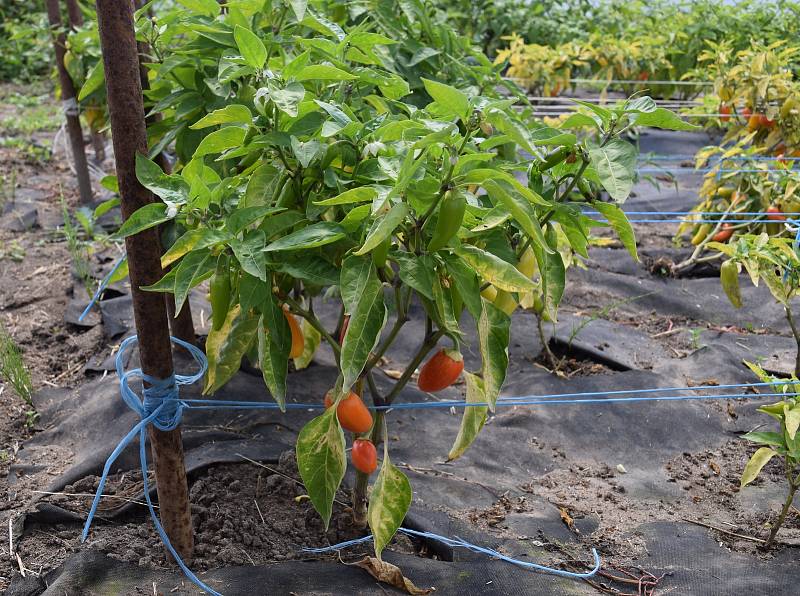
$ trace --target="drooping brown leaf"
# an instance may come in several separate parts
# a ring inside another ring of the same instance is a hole
[[[354,564],[364,569],[378,581],[388,584],[400,589],[413,596],[430,594],[435,589],[422,589],[415,586],[408,578],[404,577],[401,571],[398,567],[387,562],[379,560],[374,557],[366,557]]]

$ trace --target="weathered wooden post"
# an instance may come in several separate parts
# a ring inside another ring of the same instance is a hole
[[[61,88],[61,94],[62,104],[65,115],[67,132],[69,137],[79,190],[81,204],[89,204],[92,200],[92,190],[85,150],[83,135],[81,127],[74,83],[69,75],[64,64],[64,58],[66,51],[66,36],[62,28],[62,23],[59,0],[47,0],[47,13],[52,32],[56,62]]]
[[[93,129],[90,125],[89,133],[94,151],[95,155],[95,162],[99,165],[105,161],[105,148],[106,138],[102,131]],[[66,4],[69,23],[71,29],[76,30],[82,26],[84,22],[84,17],[77,0],[65,0]]]
[[[190,303],[188,299],[176,317],[173,295],[165,294],[168,318],[172,335],[177,338],[192,344],[196,344],[196,339]],[[146,42],[139,41],[137,45],[139,57],[139,68],[142,90],[146,91],[149,87],[148,71],[142,60],[142,56],[147,56],[151,50]],[[165,154],[161,152],[155,157],[155,161],[162,169],[167,174],[171,173],[171,166]],[[146,126],[160,121],[161,115],[157,113],[145,117]],[[134,0],[134,6],[137,10],[147,3],[143,0]]]
[[[77,0],[65,0],[66,4],[69,23],[72,29],[76,29],[83,25],[84,22],[83,15],[78,4]]]
[[[133,22],[133,6],[131,0],[96,0],[98,23],[104,65],[108,103],[123,217],[127,218],[139,208],[156,200],[138,181],[135,172],[135,157],[137,152],[147,155],[147,143],[138,55]],[[149,229],[126,239],[136,329],[139,339],[141,367],[145,374],[162,380],[173,374],[172,352],[164,298],[156,293],[142,292],[139,287],[157,282],[163,274],[160,262],[161,246],[157,229]],[[193,550],[193,537],[180,426],[172,431],[163,432],[151,427],[150,435],[157,485],[160,518],[171,543],[181,557],[190,558]]]

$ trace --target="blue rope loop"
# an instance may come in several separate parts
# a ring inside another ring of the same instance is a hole
[[[132,336],[123,341],[117,354],[115,362],[121,395],[127,406],[142,418],[120,442],[113,451],[105,463],[97,491],[95,495],[81,535],[81,541],[85,542],[100,501],[111,467],[122,452],[138,434],[140,463],[142,473],[144,494],[150,515],[158,534],[166,548],[186,577],[203,590],[214,596],[223,596],[205,584],[189,569],[172,545],[155,511],[150,495],[146,449],[147,437],[147,427],[151,424],[162,431],[174,430],[180,423],[185,406],[179,397],[179,386],[195,383],[201,379],[207,370],[207,360],[205,354],[197,347],[187,342],[171,337],[173,343],[186,349],[198,365],[198,371],[191,375],[172,375],[165,379],[157,379],[143,373],[140,368],[125,371],[125,354],[138,343],[138,337]],[[130,385],[131,377],[140,377],[143,387],[141,401]]]

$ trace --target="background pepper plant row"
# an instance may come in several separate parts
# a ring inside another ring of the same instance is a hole
[[[448,457],[459,457],[475,438],[495,404],[505,378],[511,310],[531,296],[539,297],[538,309],[554,320],[565,282],[564,246],[585,257],[592,227],[611,225],[635,259],[635,239],[620,204],[628,196],[635,177],[636,149],[619,136],[636,124],[682,129],[686,124],[644,96],[608,108],[588,105],[558,129],[542,126],[515,108],[515,99],[496,93],[497,73],[486,58],[466,47],[473,59],[441,73],[439,81],[421,76],[419,89],[406,78],[402,50],[414,41],[392,37],[386,13],[366,14],[345,30],[319,4],[229,1],[223,14],[215,0],[184,0],[182,10],[139,20],[140,36],[150,44],[151,110],[164,115],[151,129],[152,155],[173,147],[178,160],[174,174],[167,174],[144,155],[137,160],[137,177],[162,200],[135,212],[119,231],[123,237],[157,225],[164,226],[170,272],[149,290],[173,293],[178,311],[192,288],[213,276],[214,323],[205,345],[209,363],[204,392],[212,393],[231,379],[245,356],[261,369],[266,386],[280,407],[285,405],[289,359],[301,369],[324,339],[335,355],[340,376],[328,396],[331,407],[304,427],[297,440],[298,467],[313,504],[327,525],[347,465],[344,427],[377,445],[387,430],[383,411],[361,410],[358,405],[367,392],[375,405],[390,406],[427,356],[443,340],[455,362],[464,338],[462,320],[473,319],[482,360],[480,370],[465,373],[467,401],[487,405],[467,408]],[[353,504],[356,521],[370,523],[378,556],[404,518],[412,497],[409,481],[392,463],[385,440],[380,471],[366,499],[371,456],[360,457]],[[427,329],[414,356],[388,393],[378,391],[372,371],[407,321],[412,300],[423,306]],[[314,313],[321,299],[340,303],[338,328],[328,330]],[[580,212],[588,202],[608,220],[597,223]],[[505,302],[502,309],[481,295],[492,287]],[[612,201],[597,201],[601,187]]]

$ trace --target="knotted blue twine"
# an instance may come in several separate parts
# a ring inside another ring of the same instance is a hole
[[[173,337],[171,341],[189,351],[192,357],[199,366],[199,370],[193,375],[172,375],[165,379],[157,379],[143,373],[140,368],[124,371],[125,352],[139,342],[136,335],[123,340],[116,357],[116,371],[118,376],[121,396],[130,409],[138,414],[142,418],[120,442],[106,461],[97,491],[84,527],[81,538],[82,543],[86,541],[91,524],[96,513],[111,466],[128,444],[139,434],[139,451],[145,499],[152,519],[159,535],[166,548],[186,576],[200,588],[215,596],[223,596],[205,584],[188,568],[172,545],[157,516],[150,497],[146,448],[148,424],[160,430],[165,431],[174,430],[180,423],[184,406],[179,398],[179,386],[195,383],[202,378],[207,369],[207,360],[202,351],[194,345]],[[141,401],[130,385],[130,377],[139,377],[143,383]]]

